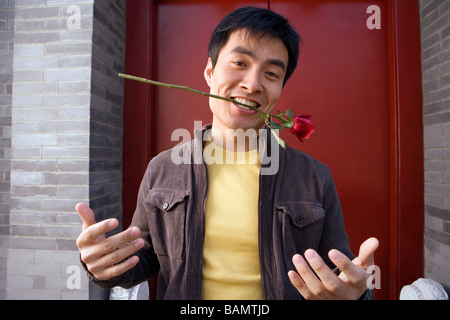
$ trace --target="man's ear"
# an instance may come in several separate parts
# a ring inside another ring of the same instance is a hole
[[[213,70],[213,68],[211,58],[208,58],[208,61],[204,71],[204,76],[207,83],[210,88],[211,85],[211,81]]]

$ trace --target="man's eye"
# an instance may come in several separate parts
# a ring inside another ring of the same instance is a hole
[[[241,67],[245,67],[245,63],[242,61],[234,61],[234,64]]]
[[[279,77],[277,73],[271,72],[266,72],[267,75],[272,78],[278,79]]]

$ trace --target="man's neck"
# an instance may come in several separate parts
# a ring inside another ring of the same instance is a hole
[[[259,131],[252,128],[246,129],[232,129],[215,125],[213,123],[211,131],[211,140],[218,146],[224,149],[236,152],[247,152],[256,149],[258,145],[258,137]]]

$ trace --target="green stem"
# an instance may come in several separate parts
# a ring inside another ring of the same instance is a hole
[[[244,106],[251,109],[264,115],[270,119],[270,117],[276,117],[276,116],[268,114],[255,108],[231,99],[216,95],[204,92],[184,86],[169,84],[148,79],[129,75],[121,73],[118,73],[119,77],[142,82],[155,85],[164,87],[177,89],[184,90],[199,94],[205,96],[223,100]]]

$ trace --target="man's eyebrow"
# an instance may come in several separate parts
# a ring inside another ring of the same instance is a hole
[[[255,58],[255,56],[254,52],[246,48],[241,46],[237,46],[230,52],[238,53],[242,54],[247,55],[252,58]],[[284,71],[286,70],[286,66],[283,60],[275,58],[269,60],[265,62],[279,67]]]

